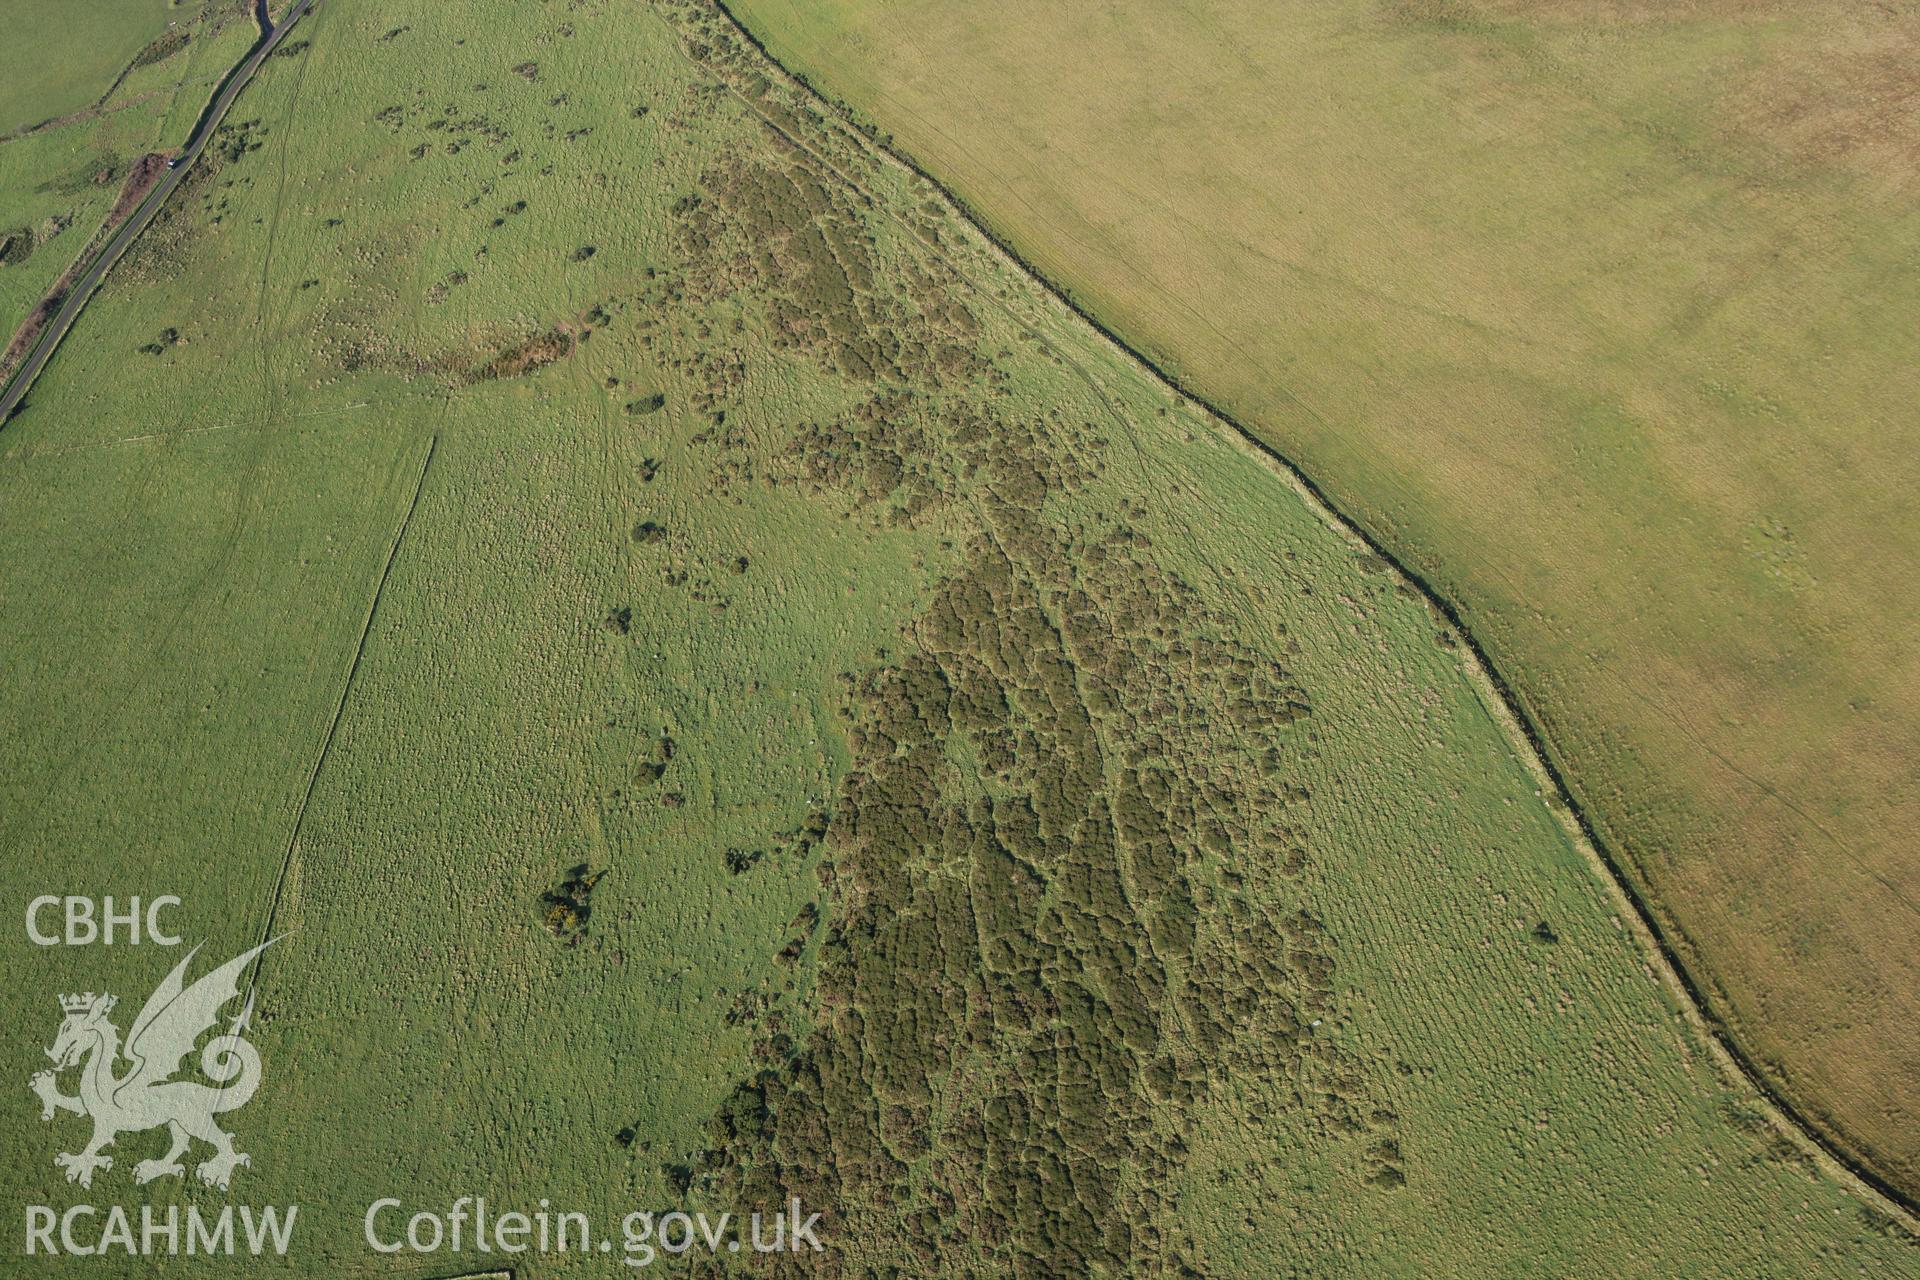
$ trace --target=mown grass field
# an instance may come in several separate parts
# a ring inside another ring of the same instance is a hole
[[[1800,1109],[1912,1196],[1920,1186],[1920,973],[1910,941],[1919,913],[1920,634],[1913,593],[1897,589],[1920,565],[1913,332],[1920,310],[1915,13],[1912,4],[1520,4],[1499,0],[1342,0],[1338,3],[1131,5],[742,0],[735,10],[776,55],[893,137],[1091,312],[1300,464],[1349,511],[1455,601],[1543,728],[1585,807],[1643,887],[1737,1039]]]
[[[172,0],[98,0],[74,5],[47,5],[28,0],[5,0],[0,5],[0,28],[7,38],[0,45],[0,131],[36,124],[87,107],[104,94],[136,54],[166,33],[169,25],[193,18],[200,5]]]
[[[0,4],[0,20],[11,36],[0,44],[0,81],[6,95],[0,110],[0,351],[83,251],[111,209],[141,155],[182,145],[216,85],[249,48],[258,31],[240,0],[187,5],[142,4],[80,4],[69,6]],[[69,62],[83,46],[88,57],[109,59],[93,71]],[[85,87],[79,101],[64,96],[73,86]],[[102,23],[103,31],[88,33],[88,23]]]
[[[326,0],[236,105],[218,145],[94,301],[0,440],[0,495],[15,548],[0,564],[0,883],[16,905],[37,892],[180,894],[180,921],[217,956],[291,929],[263,964],[257,1034],[268,1077],[232,1125],[253,1157],[231,1198],[303,1206],[295,1254],[283,1262],[94,1259],[96,1272],[444,1277],[484,1261],[369,1253],[359,1216],[375,1197],[575,1207],[606,1223],[631,1209],[769,1208],[793,1195],[826,1212],[827,1270],[953,1274],[1840,1276],[1920,1274],[1913,1238],[1775,1127],[1754,1093],[1724,1073],[1468,677],[1457,640],[1414,591],[1322,521],[1271,466],[1035,290],[926,188],[808,107],[704,5],[502,6],[483,24],[445,4]],[[152,949],[40,949],[11,934],[1,1072],[24,1082],[55,1030],[57,991],[109,989],[131,1009],[175,958]],[[24,1088],[4,1126],[0,1203],[206,1201],[206,1193],[125,1180],[145,1136],[87,1193],[62,1183],[51,1156],[80,1142],[77,1118],[43,1126]],[[524,1255],[516,1276],[580,1275],[611,1260]],[[16,1257],[23,1276],[73,1264]]]

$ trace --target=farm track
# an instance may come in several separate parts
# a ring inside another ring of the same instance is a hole
[[[1724,1018],[1713,1007],[1675,942],[1678,926],[1661,919],[1573,792],[1538,719],[1496,665],[1454,601],[1343,508],[1302,467],[1113,330],[1009,243],[960,195],[896,145],[871,137],[856,125],[850,109],[786,67],[724,0],[713,2],[741,39],[771,68],[828,114],[856,144],[931,186],[965,223],[1036,287],[1076,316],[1157,382],[1202,410],[1290,483],[1334,530],[1382,560],[1444,619],[1465,646],[1468,672],[1490,700],[1496,717],[1530,767],[1564,808],[1570,834],[1629,911],[1639,932],[1695,1026],[1705,1033],[1723,1066],[1754,1089],[1770,1110],[1774,1124],[1836,1171],[1864,1197],[1889,1212],[1909,1235],[1920,1239],[1920,1203],[1887,1180],[1856,1154],[1844,1132],[1816,1123],[1766,1077]],[[731,94],[788,141],[802,146],[762,112],[753,100],[730,84]],[[802,148],[839,180],[859,189],[855,182],[809,149]],[[947,262],[965,278],[959,263]]]
[[[158,183],[100,250],[99,254],[74,283],[52,321],[44,328],[12,379],[0,393],[0,428],[18,411],[32,385],[103,280],[181,184],[231,106],[267,57],[271,56],[294,25],[313,7],[317,0],[297,0],[278,27],[271,25],[263,2],[258,5],[257,14],[264,34],[244,59],[235,66],[203,111],[174,165],[165,172]]]
[[[438,443],[438,434],[429,436],[409,503],[397,527],[370,600],[334,710],[299,801],[260,935],[262,945],[272,937],[287,881],[292,869],[310,800],[330,753],[360,666],[384,591],[419,502]],[[264,955],[256,957],[248,981],[249,1004],[257,983]]]

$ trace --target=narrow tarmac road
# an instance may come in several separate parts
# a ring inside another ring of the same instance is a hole
[[[267,57],[272,55],[290,29],[313,7],[317,0],[297,0],[279,24],[268,29],[246,58],[234,68],[200,119],[181,152],[136,210],[124,221],[73,286],[55,316],[39,336],[10,383],[0,393],[0,426],[4,425],[23,402],[34,381],[105,276],[149,224],[192,167],[234,101]],[[264,1],[258,6],[263,27],[267,24]]]

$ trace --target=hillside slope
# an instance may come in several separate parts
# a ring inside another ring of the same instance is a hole
[[[1919,478],[1920,100],[1914,77],[1920,9],[1903,4],[1521,4],[1506,0],[1419,0],[1141,5],[739,0],[736,13],[783,60],[891,137],[1090,312],[1298,464],[1347,511],[1456,604],[1532,714],[1583,804],[1746,1052],[1803,1113],[1912,1197],[1920,1191],[1920,963],[1909,941],[1920,918],[1920,603],[1897,585],[1920,572],[1920,523],[1910,497]]]

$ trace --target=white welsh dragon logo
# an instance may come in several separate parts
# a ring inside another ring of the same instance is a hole
[[[118,1001],[111,995],[90,993],[60,997],[64,1018],[54,1044],[46,1051],[56,1068],[35,1073],[29,1084],[43,1104],[42,1120],[51,1120],[57,1110],[91,1117],[94,1125],[92,1139],[79,1154],[58,1154],[54,1160],[70,1180],[89,1187],[95,1170],[111,1170],[113,1159],[100,1153],[122,1133],[168,1127],[172,1144],[161,1158],[140,1161],[133,1170],[136,1183],[185,1174],[180,1159],[196,1137],[216,1149],[195,1171],[202,1182],[225,1190],[236,1167],[251,1163],[213,1117],[243,1107],[255,1094],[262,1072],[259,1054],[242,1036],[252,1011],[251,996],[226,1033],[209,1041],[199,1055],[199,1067],[214,1084],[172,1079],[203,1035],[215,1026],[220,1009],[238,996],[242,973],[274,939],[248,951],[187,986],[183,974],[200,948],[196,946],[157,987],[132,1023],[123,1046],[118,1028],[107,1018]],[[56,1074],[78,1065],[81,1069],[77,1096],[61,1094]],[[130,1065],[122,1074],[115,1071],[122,1056]]]

